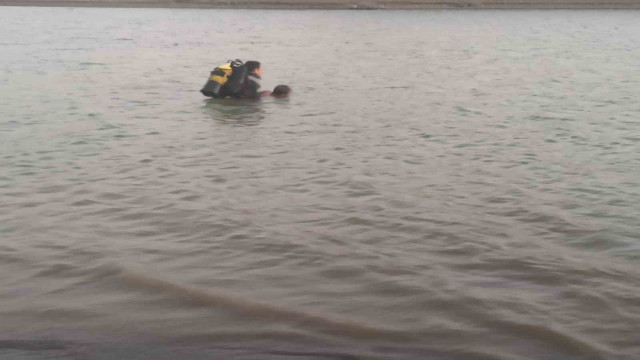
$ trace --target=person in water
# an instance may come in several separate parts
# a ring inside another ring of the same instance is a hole
[[[289,96],[291,91],[290,87],[286,85],[277,85],[274,89],[270,94],[272,96],[278,98],[284,98]]]
[[[264,95],[259,91],[261,86],[260,82],[262,74],[262,66],[260,62],[256,61],[248,61],[243,65],[245,65],[248,75],[243,85],[241,90],[236,97],[243,99],[257,99]]]
[[[268,90],[260,92],[260,97],[265,97],[270,96],[278,98],[284,98],[288,97],[291,91],[290,87],[286,85],[278,85],[272,90],[274,91],[268,91]]]
[[[280,98],[288,97],[291,91],[290,87],[286,85],[279,85],[275,87],[273,91],[260,91],[261,83],[260,85],[262,74],[262,66],[260,62],[256,61],[246,61],[245,65],[248,75],[239,94],[236,95],[237,98],[244,99],[258,99],[262,97],[269,96]]]
[[[262,73],[262,66],[260,62],[251,60],[243,64],[241,60],[233,60],[228,64],[217,67],[211,72],[211,76],[205,85],[200,91],[204,95],[210,97],[218,98],[257,99],[267,96],[272,96],[280,98],[288,96],[291,90],[287,85],[279,85],[275,87],[273,91],[260,91],[260,84]]]

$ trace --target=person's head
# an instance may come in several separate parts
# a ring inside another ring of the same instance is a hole
[[[256,61],[247,61],[246,60],[245,65],[249,74],[261,76],[262,74],[262,67],[260,62]]]
[[[280,98],[289,96],[291,89],[289,86],[285,85],[277,85],[273,90],[271,94],[272,96]]]

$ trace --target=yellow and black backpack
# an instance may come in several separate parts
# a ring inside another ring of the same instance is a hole
[[[226,64],[218,66],[212,71],[208,80],[204,86],[200,91],[205,96],[217,98],[223,98],[227,96],[233,96],[237,94],[242,90],[242,86],[245,81],[247,76],[247,72],[246,68],[241,60],[237,59]]]

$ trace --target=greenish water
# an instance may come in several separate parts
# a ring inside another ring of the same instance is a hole
[[[639,197],[640,193],[640,63],[638,11],[274,11],[43,8],[2,7],[0,19],[0,358],[16,359],[636,359],[640,351]],[[213,66],[235,57],[263,61],[265,88],[284,83],[294,88],[291,98],[246,102],[209,100],[198,92]]]

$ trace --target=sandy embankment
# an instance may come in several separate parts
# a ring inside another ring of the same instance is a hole
[[[0,0],[0,6],[67,6],[90,7],[149,7],[172,8],[233,8],[264,9],[360,9],[364,10],[373,9],[640,9],[640,0]]]

